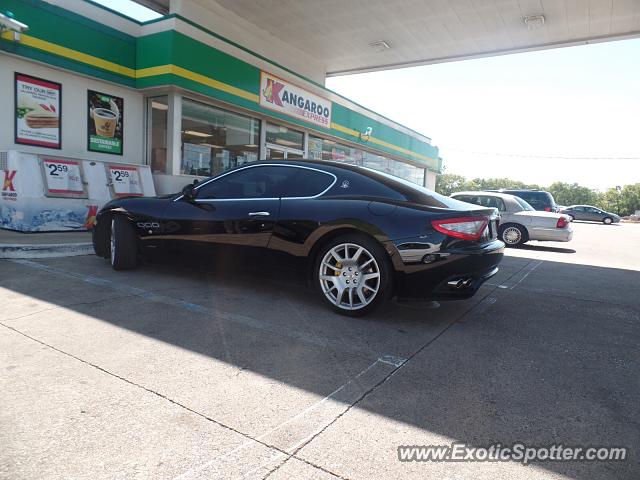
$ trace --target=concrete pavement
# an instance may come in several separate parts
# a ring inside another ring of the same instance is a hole
[[[113,272],[104,260],[92,256],[21,261],[0,260],[0,397],[0,478],[247,478],[296,479],[451,478],[634,479],[639,477],[640,413],[637,408],[640,326],[637,304],[640,269],[640,225],[575,224],[574,240],[568,244],[534,243],[523,249],[509,250],[499,274],[471,300],[423,306],[388,305],[368,318],[352,319],[332,314],[312,293],[276,275],[210,273],[177,265],[146,265],[133,272]],[[447,445],[456,440],[479,446],[492,442],[508,443],[627,446],[632,457],[624,462],[543,462],[527,466],[514,462],[398,462],[398,445]]]

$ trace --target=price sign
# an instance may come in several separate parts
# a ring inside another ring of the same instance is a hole
[[[75,161],[50,158],[43,158],[42,161],[48,196],[75,197],[84,197],[85,194],[80,161]]]
[[[129,196],[143,196],[143,190],[139,171],[137,167],[114,165],[109,165],[109,172],[113,191],[116,197]]]

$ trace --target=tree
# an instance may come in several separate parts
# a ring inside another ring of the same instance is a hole
[[[619,214],[624,216],[631,215],[635,213],[635,211],[640,210],[640,183],[625,185],[620,192],[620,209]]]
[[[596,206],[603,210],[610,212],[618,213],[618,207],[620,199],[620,194],[615,188],[611,188],[603,192],[598,195],[598,199],[596,203]]]
[[[594,205],[604,210],[624,216],[632,215],[640,209],[640,183],[626,185],[620,190],[611,188],[603,192],[599,192],[575,183],[554,182],[551,186],[542,189],[550,192],[558,204],[566,206],[579,204]],[[491,178],[487,179],[479,178],[468,180],[465,176],[454,174],[439,174],[436,181],[436,192],[448,196],[455,192],[468,191],[497,190],[502,188],[533,189],[540,189],[539,185],[525,183],[507,178]]]
[[[441,174],[437,176],[435,191],[441,194],[448,196],[456,192],[468,190],[476,190],[478,189],[477,185],[474,185],[472,181],[468,181],[464,176],[455,174]]]
[[[553,196],[557,204],[566,206],[583,204],[584,205],[595,205],[598,201],[598,193],[586,187],[582,187],[576,183],[571,184],[560,182],[555,182],[550,186],[548,190]]]

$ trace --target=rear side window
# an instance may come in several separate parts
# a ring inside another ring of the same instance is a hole
[[[537,210],[543,210],[548,207],[552,207],[555,205],[555,201],[550,193],[542,191],[507,191],[504,193],[509,193],[518,197],[522,198],[524,200]]]
[[[294,167],[281,167],[291,172],[291,174],[283,186],[282,197],[311,197],[319,195],[332,185],[335,179],[333,175],[316,170]]]
[[[533,193],[527,192],[524,192],[517,195],[524,200],[537,210],[542,210],[550,204],[540,195]]]
[[[328,193],[337,196],[362,196],[374,198],[383,198],[403,201],[408,199],[402,193],[389,186],[384,182],[374,178],[354,172],[338,171],[336,169],[337,181]]]

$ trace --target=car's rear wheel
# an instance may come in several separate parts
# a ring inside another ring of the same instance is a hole
[[[387,254],[381,245],[374,240],[362,235],[352,234],[341,236],[332,240],[321,248],[316,258],[315,270],[316,285],[325,301],[336,311],[342,314],[352,316],[358,316],[366,314],[384,302],[388,297],[392,287],[392,269]]]
[[[515,247],[524,244],[528,239],[528,235],[526,229],[522,226],[518,224],[506,224],[499,227],[499,232],[501,240],[506,244],[504,245],[511,247]]]
[[[137,266],[138,240],[132,224],[125,218],[120,215],[115,215],[112,220],[111,224],[110,241],[110,262],[114,270],[123,270],[132,269]]]
[[[603,223],[608,225],[612,223],[613,221],[611,217],[606,217],[603,219]]]

